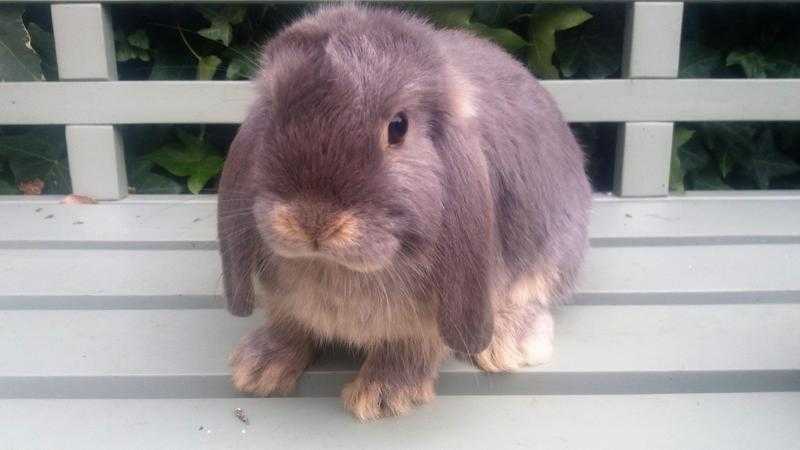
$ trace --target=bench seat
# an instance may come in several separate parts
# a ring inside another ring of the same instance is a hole
[[[800,194],[773,192],[760,195],[691,195],[657,199],[622,199],[596,195],[589,257],[576,301],[557,312],[556,353],[552,362],[514,374],[488,375],[460,361],[447,361],[441,371],[437,400],[406,417],[359,425],[345,413],[336,396],[358,367],[350,354],[325,357],[302,377],[297,394],[287,398],[254,399],[233,392],[228,379],[227,355],[242,335],[262,322],[258,314],[241,320],[223,310],[215,228],[215,197],[136,197],[95,205],[61,205],[55,197],[0,199],[0,414],[3,448],[316,448],[340,444],[355,448],[704,448],[790,448],[800,440],[800,288]],[[246,427],[231,413],[236,407],[245,409],[251,423]]]
[[[0,423],[4,423],[3,440],[6,449],[157,449],[297,449],[346,448],[398,450],[415,449],[490,449],[511,448],[556,450],[569,449],[715,449],[738,450],[795,448],[800,438],[798,423],[800,392],[780,393],[676,394],[667,395],[445,396],[407,416],[363,425],[343,414],[338,398],[200,399],[89,399],[77,400],[25,399],[0,401]],[[233,408],[244,408],[251,424],[244,426],[232,414]]]

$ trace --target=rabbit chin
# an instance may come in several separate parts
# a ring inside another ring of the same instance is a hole
[[[275,255],[288,259],[304,259],[322,264],[335,264],[356,272],[366,273],[382,271],[391,265],[400,247],[400,243],[394,236],[388,236],[378,242],[371,242],[370,248],[353,249],[348,251],[324,249],[314,250],[308,248],[283,245],[273,242],[268,245]]]

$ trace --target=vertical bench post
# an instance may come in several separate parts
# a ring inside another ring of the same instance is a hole
[[[676,78],[678,70],[683,10],[683,2],[634,2],[628,6],[623,55],[623,78]],[[614,190],[617,195],[626,197],[647,196],[667,196],[673,132],[673,122],[629,122],[620,126],[618,135],[614,182]]]
[[[117,79],[113,29],[108,12],[101,3],[86,4],[53,4],[51,8],[59,76],[62,81],[105,81]],[[65,130],[71,180],[74,193],[107,200],[120,199],[127,195],[128,185],[125,167],[123,145],[118,129],[111,125],[67,125]]]

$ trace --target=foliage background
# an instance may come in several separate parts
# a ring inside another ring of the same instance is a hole
[[[208,79],[231,80],[247,79],[256,69],[258,45],[305,10],[306,5],[122,5],[111,7],[120,79],[126,80]],[[403,6],[429,17],[440,26],[464,28],[498,42],[542,79],[614,78],[620,75],[625,6],[620,4],[561,5],[495,4],[458,5],[411,4]],[[680,74],[681,78],[800,77],[800,5],[786,4],[748,5],[686,4]],[[697,189],[755,189],[800,188],[800,125],[792,123],[690,123],[676,125],[670,186],[672,190]],[[131,191],[142,193],[213,192],[226,149],[236,131],[234,126],[210,125],[197,126],[122,126]],[[31,191],[31,180],[41,180],[43,193],[70,192],[63,127],[0,127],[0,193],[19,193],[20,189]],[[0,52],[0,81],[57,80],[57,76],[48,7],[0,6],[0,39],[8,50]],[[611,189],[616,128],[614,124],[573,124],[573,128],[585,148],[595,190],[606,191]]]

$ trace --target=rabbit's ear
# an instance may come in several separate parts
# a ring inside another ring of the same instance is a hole
[[[488,346],[493,333],[493,315],[489,298],[490,292],[489,280],[493,218],[492,200],[486,162],[476,142],[470,142],[461,131],[452,129],[439,136],[436,143],[444,167],[445,209],[442,232],[437,244],[437,255],[434,273],[434,287],[439,298],[438,321],[441,336],[449,347],[457,351],[472,354],[479,352]]]
[[[249,316],[253,309],[253,297],[252,274],[259,263],[259,251],[261,244],[252,210],[254,193],[249,192],[248,179],[254,169],[250,161],[260,143],[251,117],[240,128],[229,150],[220,181],[218,197],[218,235],[220,244],[225,294],[227,301],[227,309],[236,316]]]

